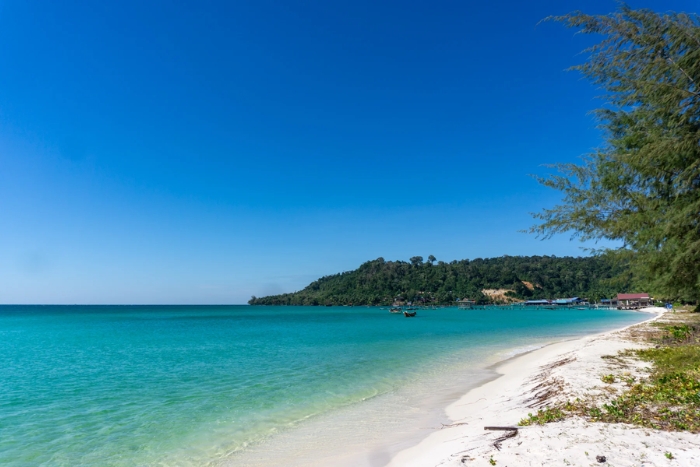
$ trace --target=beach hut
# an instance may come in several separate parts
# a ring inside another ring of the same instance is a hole
[[[635,309],[643,307],[650,306],[653,304],[653,300],[648,293],[633,293],[629,294],[618,294],[617,297],[618,309]]]
[[[571,306],[579,303],[583,301],[578,297],[571,297],[573,298],[557,299],[553,303],[559,306]]]
[[[526,306],[546,306],[551,304],[551,300],[542,299],[540,300],[529,300],[524,302],[525,307]]]

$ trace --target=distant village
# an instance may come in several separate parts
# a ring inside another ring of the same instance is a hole
[[[616,298],[608,299],[602,299],[599,304],[603,306],[613,307],[619,309],[637,309],[653,305],[655,300],[647,293],[620,293]],[[586,298],[572,297],[573,298],[553,299],[529,300],[522,303],[527,306],[560,306],[589,305],[590,303]]]
[[[621,293],[615,298],[607,299],[603,299],[598,303],[591,303],[587,298],[575,297],[567,298],[547,299],[529,300],[511,304],[518,305],[544,307],[551,307],[594,306],[624,310],[634,310],[654,305],[655,301],[648,293]],[[459,307],[468,308],[473,307],[477,302],[466,298],[457,301]]]

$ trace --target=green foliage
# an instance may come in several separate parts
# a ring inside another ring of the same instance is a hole
[[[492,455],[489,460],[489,464],[493,466],[495,466],[497,463],[495,459],[494,460]]]
[[[660,339],[652,336],[652,341],[667,343],[656,348],[620,352],[620,357],[634,356],[652,363],[652,371],[648,378],[638,382],[633,378],[623,378],[629,387],[624,393],[602,406],[590,405],[579,400],[556,407],[549,407],[522,421],[521,424],[544,423],[557,420],[559,415],[564,416],[572,414],[584,415],[595,421],[614,423],[628,423],[658,429],[682,431],[700,432],[700,347],[698,343],[700,331],[693,326],[684,324],[675,326],[664,326],[663,331],[665,335]],[[617,378],[613,375],[606,375],[601,379],[606,383],[613,383]]]
[[[612,296],[621,290],[627,290],[630,286],[626,265],[612,261],[605,257],[590,257],[582,258],[545,256],[519,257],[506,256],[498,258],[433,263],[435,258],[431,256],[428,262],[423,262],[422,257],[412,257],[410,263],[399,261],[386,261],[382,258],[364,263],[356,270],[320,278],[298,292],[265,297],[252,297],[249,303],[255,305],[387,305],[398,299],[420,303],[451,304],[458,299],[469,298],[481,304],[489,303],[490,299],[482,293],[482,289],[505,289],[514,290],[508,295],[517,299],[531,299],[578,296],[595,300]],[[522,282],[532,283],[532,291]]]
[[[700,431],[700,381],[689,373],[678,372],[652,377],[649,381],[633,385],[629,390],[609,403],[603,405],[602,410],[588,412],[592,417],[599,421],[619,423],[628,423],[655,428],[660,428],[681,431],[685,430],[695,432]]]
[[[542,222],[531,228],[531,232],[547,237],[557,233],[570,232],[584,240],[603,238],[622,241],[626,246],[614,253],[631,261],[637,280],[654,293],[686,300],[697,300],[700,295],[700,131],[700,19],[695,15],[672,12],[661,14],[648,10],[633,10],[623,5],[618,13],[598,17],[575,12],[565,16],[549,18],[589,34],[601,35],[604,40],[587,50],[589,59],[583,64],[573,67],[604,91],[605,107],[596,112],[607,140],[601,149],[585,157],[582,164],[560,164],[555,166],[561,173],[539,181],[564,193],[563,203],[534,216]]]
[[[693,328],[689,326],[684,324],[685,325],[672,326],[668,326],[664,329],[670,334],[670,338],[675,341],[680,342],[684,341],[688,339],[692,336],[693,332]]]
[[[664,454],[666,458],[670,460],[674,459],[674,457],[672,453],[670,452],[665,452],[665,454]]]
[[[607,375],[605,375],[601,377],[601,379],[604,383],[609,384],[611,384],[615,382],[615,376],[611,374]]]
[[[672,374],[676,372],[697,372],[700,367],[700,346],[696,345],[686,345],[688,346],[668,347],[641,350],[637,351],[637,355],[643,360],[651,362],[656,366],[656,373],[660,375]]]
[[[523,419],[519,421],[519,426],[529,426],[534,424],[541,425],[548,423],[559,421],[565,418],[565,414],[561,409],[557,408],[547,407],[547,408],[538,410],[537,414],[534,415],[528,412],[528,417]]]
[[[655,348],[639,350],[634,352],[640,359],[653,363],[653,370],[648,380],[632,385],[628,391],[610,403],[603,406],[605,412],[600,414],[597,418],[604,421],[625,422],[651,427],[700,432],[700,345],[697,345],[700,331],[693,326],[685,324],[662,327],[665,335],[660,340],[668,345]]]

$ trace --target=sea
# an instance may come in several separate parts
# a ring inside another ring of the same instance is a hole
[[[470,389],[496,377],[494,364],[550,343],[627,326],[650,318],[646,313],[596,309],[548,309],[513,306],[488,307],[469,310],[450,308],[420,310],[414,319],[374,307],[177,306],[0,306],[0,466],[224,466],[329,465],[378,466],[386,464],[397,451],[416,443],[447,422],[443,409]]]

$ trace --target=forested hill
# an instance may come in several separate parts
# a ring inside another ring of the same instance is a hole
[[[596,300],[630,289],[630,275],[626,266],[615,264],[605,257],[505,256],[497,258],[454,261],[449,263],[438,261],[431,255],[426,263],[422,257],[413,257],[410,262],[398,261],[386,261],[382,258],[364,263],[358,269],[320,278],[299,292],[257,298],[251,297],[250,305],[389,305],[398,297],[403,300],[440,304],[452,303],[458,299],[469,298],[481,303],[497,302],[502,300],[490,297],[482,291],[493,289],[508,289],[507,296],[514,299],[528,299],[578,296]]]

